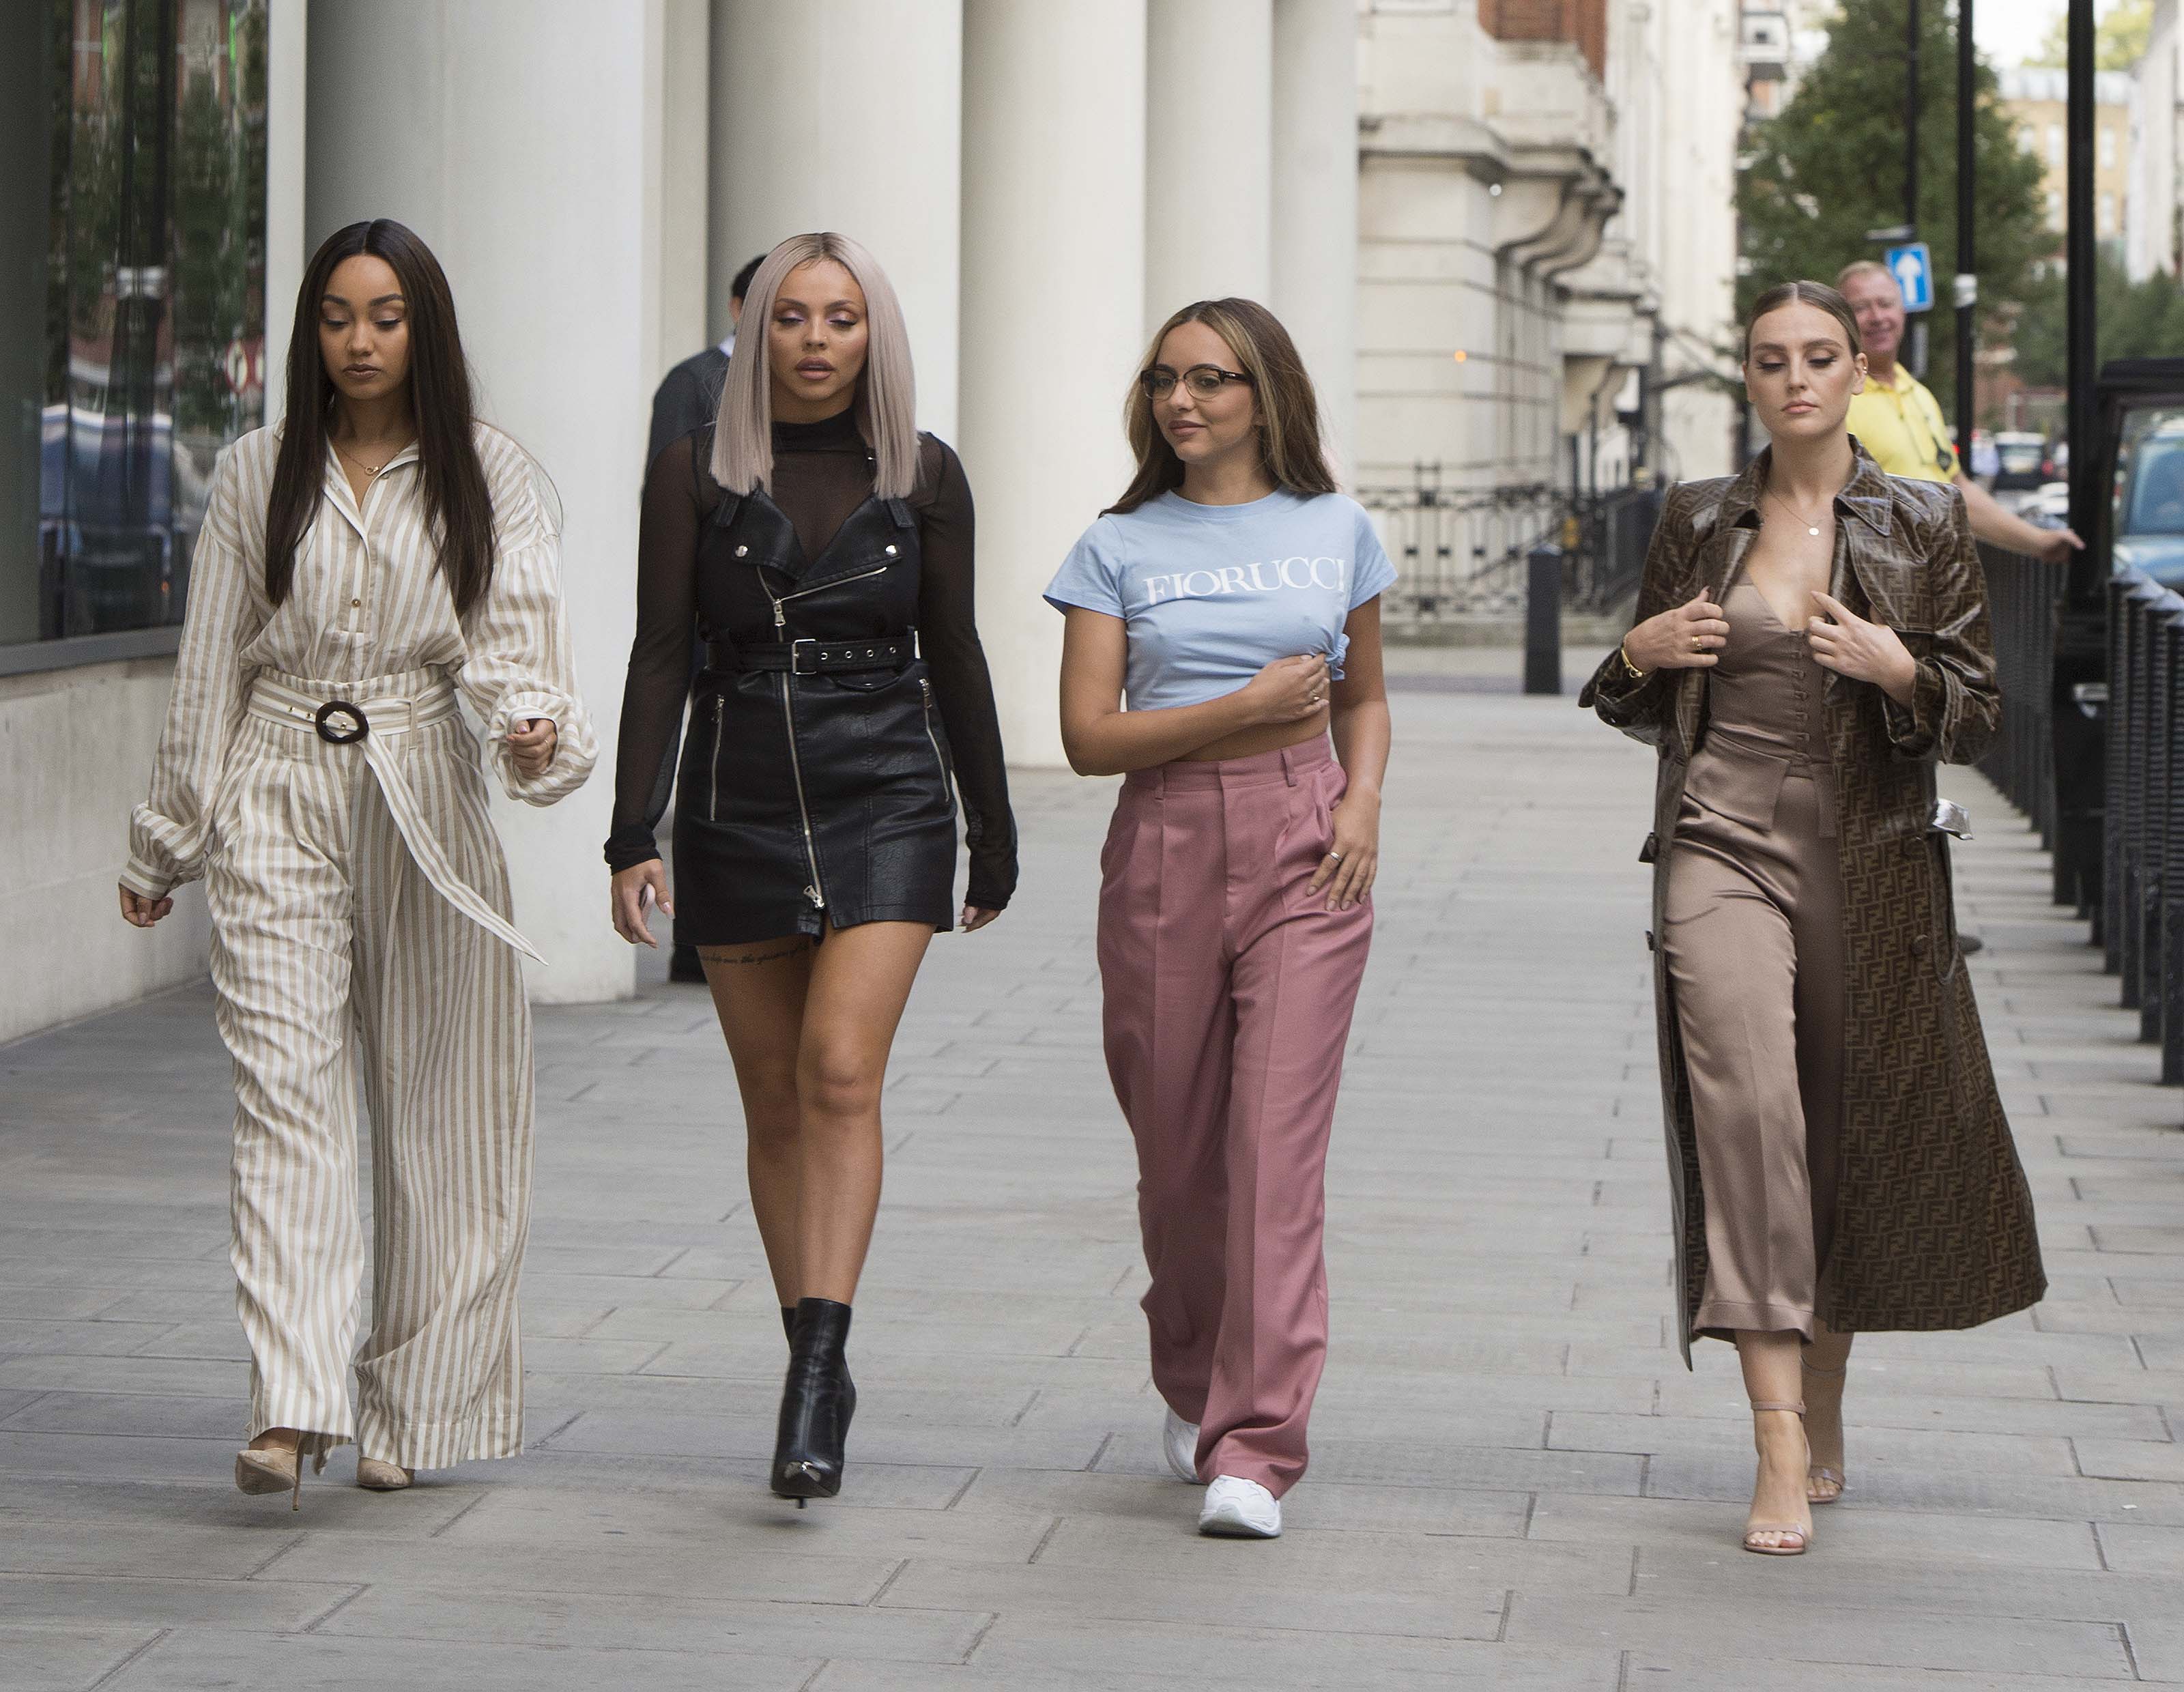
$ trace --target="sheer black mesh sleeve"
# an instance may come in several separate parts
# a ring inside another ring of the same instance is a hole
[[[929,671],[953,755],[970,860],[966,904],[986,909],[1006,908],[1017,880],[1017,838],[1008,794],[1004,754],[989,669],[975,621],[974,513],[967,477],[952,449],[928,436],[922,442],[918,497],[913,500],[919,522],[922,562],[918,628],[920,649]]]
[[[696,609],[696,562],[702,520],[694,451],[692,437],[659,454],[649,468],[644,494],[639,534],[637,623],[627,671],[617,749],[612,827],[604,853],[610,868],[616,871],[660,856],[655,832],[666,802],[668,782],[660,779],[680,735],[690,680]]]

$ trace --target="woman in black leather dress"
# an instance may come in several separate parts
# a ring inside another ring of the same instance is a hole
[[[752,281],[716,423],[660,453],[648,475],[640,537],[639,608],[621,727],[610,864],[613,921],[627,940],[654,944],[647,913],[656,903],[702,957],[744,1104],[751,1199],[792,1344],[771,1485],[801,1502],[838,1492],[854,1392],[843,1357],[851,1307],[876,1213],[883,1161],[879,1097],[892,1039],[928,943],[936,931],[980,928],[1006,905],[1016,882],[1015,838],[989,677],[974,623],[972,500],[960,462],[943,442],[916,432],[907,337],[892,287],[861,245],[832,233],[798,236],[773,249]],[[678,781],[671,900],[655,839],[656,773],[681,720],[694,624],[705,648]],[[960,914],[953,898],[959,792],[972,867]]]

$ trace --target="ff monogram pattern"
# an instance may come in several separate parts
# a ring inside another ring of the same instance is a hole
[[[1888,477],[1858,448],[1856,470],[1840,496],[1831,593],[1856,613],[1896,629],[1919,663],[1914,700],[1902,708],[1873,686],[1830,675],[1824,711],[1838,780],[1846,951],[1844,1109],[1835,1242],[1819,1286],[1819,1317],[1836,1331],[1966,1328],[2035,1304],[2046,1291],[2031,1202],[1996,1085],[1954,927],[1947,836],[1930,832],[1937,761],[1973,762],[1984,750],[2000,718],[1983,579],[1962,496],[1953,487]],[[1764,453],[1741,476],[1680,485],[1668,495],[1646,562],[1636,621],[1689,599],[1702,584],[1719,604],[1756,533],[1769,456]],[[1606,721],[1659,750],[1654,835],[1645,856],[1654,864],[1653,932],[1661,932],[1668,854],[1690,760],[1706,732],[1707,669],[1660,670],[1633,682],[1612,653],[1580,697]],[[1658,1031],[1686,1362],[1707,1268],[1705,1203],[1676,1008],[1661,953],[1654,958]]]

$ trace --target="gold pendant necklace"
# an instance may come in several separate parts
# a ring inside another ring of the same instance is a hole
[[[1796,520],[1806,523],[1808,536],[1818,538],[1822,531],[1816,522],[1796,511],[1783,497],[1770,488],[1767,495]]]
[[[393,462],[393,457],[376,466],[367,464],[355,455],[341,448],[336,442],[335,450],[343,458],[366,472],[368,485]],[[398,456],[401,448],[398,448],[395,456]]]

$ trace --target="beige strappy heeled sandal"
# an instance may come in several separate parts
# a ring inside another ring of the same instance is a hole
[[[1810,1527],[1795,1522],[1748,1522],[1741,1542],[1743,1550],[1758,1555],[1791,1556],[1804,1555],[1814,1538]],[[1801,1403],[1753,1401],[1749,1407],[1754,1411],[1781,1411],[1795,1414],[1802,1421],[1806,1407]],[[1754,1536],[1763,1533],[1774,1533],[1794,1537],[1796,1543],[1769,1545],[1754,1543]]]
[[[1827,1505],[1837,1501],[1847,1489],[1847,1478],[1842,1470],[1826,1465],[1815,1463],[1808,1466],[1808,1502],[1813,1505]],[[1801,1359],[1801,1367],[1805,1372],[1827,1378],[1846,1378],[1847,1366],[1833,1371],[1819,1368]],[[1817,1494],[1813,1491],[1813,1483],[1824,1480],[1831,1483],[1836,1489],[1831,1493]]]

